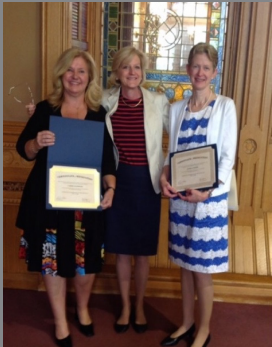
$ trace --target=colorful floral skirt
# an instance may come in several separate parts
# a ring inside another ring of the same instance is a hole
[[[43,245],[42,255],[41,268],[42,275],[50,274],[54,276],[58,275],[57,256],[57,229],[46,229],[45,239]],[[82,221],[83,211],[75,211],[75,271],[81,275],[85,275],[85,230],[82,226]],[[28,245],[27,241],[24,237],[24,232],[22,231],[19,250],[19,258],[24,259],[28,263]],[[104,245],[102,245],[101,252],[101,256],[104,260]]]

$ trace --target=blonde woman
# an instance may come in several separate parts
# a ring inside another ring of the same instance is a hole
[[[16,223],[17,227],[23,230],[23,235],[21,241],[21,255],[26,258],[28,265],[28,270],[42,272],[45,285],[54,317],[55,327],[55,343],[61,347],[72,347],[72,341],[66,316],[66,278],[74,278],[74,282],[76,298],[76,316],[81,333],[87,336],[94,336],[93,322],[88,309],[88,304],[96,273],[100,272],[102,264],[101,251],[103,240],[103,211],[46,210],[46,164],[48,147],[55,144],[55,134],[49,131],[49,121],[50,115],[66,118],[78,119],[86,122],[90,121],[105,122],[105,110],[100,104],[102,92],[97,82],[96,68],[93,59],[87,52],[73,48],[65,51],[59,58],[55,66],[53,74],[53,91],[47,99],[37,104],[34,113],[27,123],[17,142],[17,152],[28,161],[35,160],[34,166],[27,180],[23,194]],[[103,149],[102,170],[104,193],[104,197],[101,203],[103,209],[109,208],[112,204],[115,186],[115,164],[113,154],[113,145],[106,127],[105,128]]]
[[[114,144],[114,151],[117,170],[116,189],[112,207],[106,214],[106,229],[105,248],[106,252],[116,254],[116,268],[122,303],[121,312],[116,321],[114,326],[116,333],[124,333],[129,329],[131,315],[134,330],[138,333],[144,333],[147,328],[147,320],[144,310],[144,297],[149,271],[149,256],[155,255],[157,250],[160,216],[161,197],[159,180],[164,160],[162,149],[163,130],[168,131],[168,120],[169,104],[165,95],[146,90],[142,86],[145,80],[146,57],[144,53],[133,47],[128,46],[119,50],[113,60],[110,81],[113,86],[111,89],[104,91],[102,103],[107,111],[106,120],[107,127]],[[130,299],[130,290],[132,274],[132,258],[134,262],[134,275],[136,300],[133,308]]]

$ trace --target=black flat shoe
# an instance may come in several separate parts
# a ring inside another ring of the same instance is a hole
[[[130,316],[130,321],[136,333],[143,333],[147,330],[148,326],[147,323],[143,324],[137,324],[136,321],[136,317],[135,308],[132,308]]]
[[[67,337],[63,339],[59,339],[55,337],[55,341],[57,345],[57,346],[62,347],[72,347],[72,344],[71,335],[68,335]]]
[[[75,310],[75,319],[78,323],[79,327],[79,331],[84,335],[88,337],[90,337],[94,336],[94,330],[93,323],[87,324],[89,325],[84,325],[80,323],[77,312],[77,310]]]
[[[129,328],[129,324],[121,324],[115,323],[114,325],[114,329],[116,332],[117,333],[125,333]]]
[[[147,329],[148,326],[146,322],[146,324],[138,324],[134,322],[133,325],[133,329],[134,327],[135,332],[141,334],[139,333],[144,333]]]
[[[209,343],[211,339],[211,335],[209,334],[207,338],[202,347],[204,347],[208,346]]]
[[[173,346],[177,344],[180,340],[184,339],[193,335],[195,331],[195,324],[193,324],[186,332],[182,334],[175,338],[172,338],[171,335],[167,336],[166,338],[162,340],[161,345],[162,346]]]

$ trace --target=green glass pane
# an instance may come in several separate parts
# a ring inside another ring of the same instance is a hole
[[[213,11],[212,13],[211,20],[211,24],[214,26],[218,26],[219,28],[220,24],[220,12]]]
[[[116,33],[109,33],[109,46],[111,46],[116,47],[117,45],[118,37]]]
[[[109,15],[110,19],[117,19],[118,17],[118,5],[115,5],[111,4],[109,10]]]

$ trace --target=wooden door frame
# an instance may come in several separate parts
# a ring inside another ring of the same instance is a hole
[[[71,31],[72,23],[72,2],[43,2],[42,5],[42,99],[46,98],[52,87],[52,73],[54,65],[62,52],[72,46],[72,35]],[[88,20],[87,25],[87,31],[88,51],[93,57],[99,69],[101,77],[102,46],[102,36],[97,34],[102,31],[102,20],[103,2],[89,2],[87,16]]]

